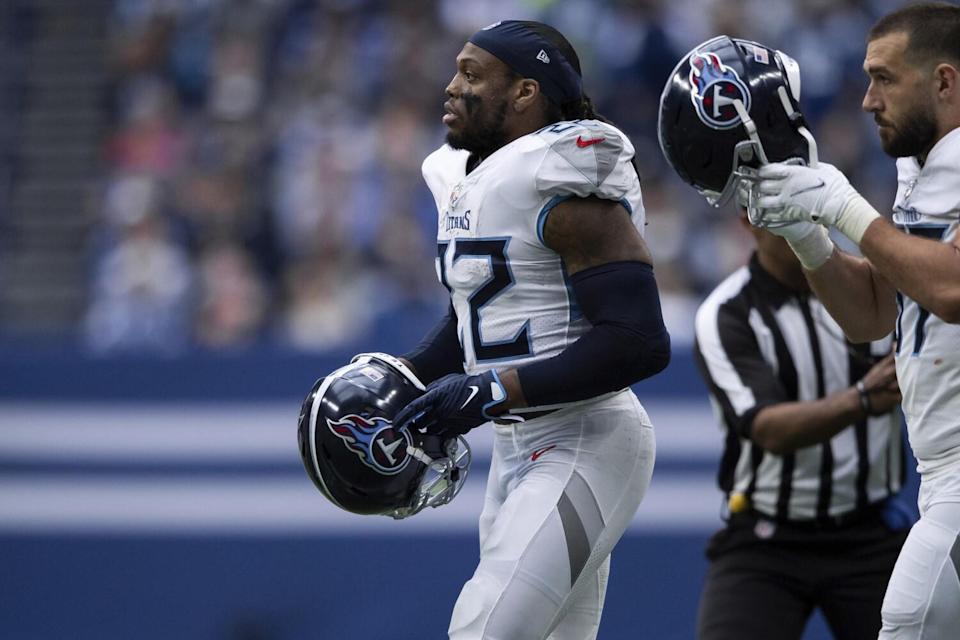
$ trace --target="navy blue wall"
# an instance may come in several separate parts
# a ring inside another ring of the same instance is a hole
[[[71,347],[39,351],[8,346],[0,349],[0,400],[48,400],[66,401],[137,400],[141,401],[234,399],[253,401],[302,397],[320,376],[346,363],[356,352],[380,350],[391,352],[387,345],[381,344],[364,349],[348,347],[316,355],[266,348],[253,348],[233,353],[210,353],[194,352],[178,358],[144,355],[102,358],[92,357]],[[674,354],[667,373],[643,382],[634,387],[642,397],[673,397],[705,394],[705,391],[688,348]]]
[[[0,638],[49,639],[152,639],[279,640],[283,639],[416,640],[444,637],[451,607],[477,560],[477,535],[471,532],[350,535],[339,530],[279,534],[254,531],[152,534],[142,529],[125,534],[82,529],[65,532],[3,528],[4,497],[0,492]],[[318,376],[348,360],[357,348],[315,356],[263,349],[231,354],[194,354],[180,358],[139,357],[95,359],[71,349],[39,351],[8,346],[0,350],[0,429],[4,421],[4,406],[112,403],[132,404],[164,402],[180,404],[290,403],[294,415],[301,397]],[[616,548],[600,638],[692,639],[697,601],[706,564],[702,550],[713,524],[680,530],[630,531]],[[641,399],[666,400],[675,406],[704,404],[704,392],[688,352],[678,351],[667,373],[636,387]],[[699,462],[680,458],[660,460],[653,479],[689,477],[701,490],[712,491],[712,458]],[[25,480],[42,485],[45,475],[76,472],[63,459],[55,465],[0,468],[0,490]],[[151,471],[136,461],[116,472],[119,482]],[[804,637],[808,640],[828,639],[823,623],[816,617]]]
[[[477,558],[475,537],[396,538],[376,536],[356,538],[333,537],[261,539],[0,538],[4,578],[0,583],[0,628],[8,631],[3,637],[88,639],[131,638],[165,640],[189,638],[287,640],[301,639],[416,640],[445,637],[446,624],[461,584],[471,575]],[[600,638],[691,639],[699,579],[703,569],[701,536],[630,536],[621,543],[615,555]]]

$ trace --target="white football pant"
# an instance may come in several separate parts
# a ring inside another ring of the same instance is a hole
[[[464,586],[454,608],[448,634],[451,640],[584,640],[596,638],[606,588],[610,553],[634,516],[649,485],[655,458],[654,430],[647,415],[634,394],[628,390],[600,400],[586,402],[515,426],[495,426],[495,441],[484,506],[480,521],[480,562],[473,577]]]
[[[881,610],[882,626],[879,640],[955,640],[960,637],[960,465],[954,464],[934,475],[922,477],[919,501],[922,517],[912,528],[899,555],[889,582]]]

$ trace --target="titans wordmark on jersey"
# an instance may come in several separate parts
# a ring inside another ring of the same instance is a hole
[[[930,313],[904,294],[897,294],[900,311],[896,326],[897,346],[897,374],[903,394],[902,406],[907,422],[910,442],[922,472],[960,458],[960,325],[948,324]],[[960,129],[954,129],[934,146],[922,168],[914,158],[902,158],[897,161],[898,185],[893,218],[894,223],[907,233],[950,243],[955,238],[960,217]]]
[[[474,374],[508,362],[515,366],[551,357],[579,338],[591,326],[579,313],[560,256],[543,244],[543,226],[553,207],[567,198],[593,196],[621,202],[642,234],[644,218],[639,179],[630,162],[635,151],[626,136],[615,127],[592,119],[557,123],[508,143],[487,158],[469,174],[465,174],[468,152],[444,145],[425,159],[422,173],[435,199],[438,212],[438,278],[451,294],[468,373]]]

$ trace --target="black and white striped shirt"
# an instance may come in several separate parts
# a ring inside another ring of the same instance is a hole
[[[755,254],[749,263],[724,280],[701,305],[696,317],[696,358],[710,390],[712,404],[727,434],[718,479],[722,491],[744,493],[755,510],[782,520],[806,520],[834,517],[867,507],[898,491],[904,480],[904,463],[899,412],[863,419],[838,433],[831,440],[780,456],[762,449],[750,440],[754,418],[762,408],[787,401],[811,401],[848,388],[865,375],[875,361],[890,351],[890,339],[854,346],[815,297],[789,290],[761,267]]]

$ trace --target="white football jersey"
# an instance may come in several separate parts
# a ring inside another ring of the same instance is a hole
[[[899,315],[896,328],[898,338],[897,373],[903,396],[902,408],[907,422],[910,442],[922,472],[960,458],[960,325],[949,324],[922,308],[905,294],[898,293]],[[923,236],[947,243],[954,241],[960,217],[960,127],[943,137],[932,149],[923,168],[914,157],[897,160],[898,185],[893,218],[895,224],[909,234]]]
[[[438,277],[450,293],[457,317],[466,373],[474,374],[507,364],[517,366],[555,356],[591,328],[579,310],[560,256],[543,243],[543,227],[552,208],[567,198],[592,196],[621,202],[642,235],[645,218],[638,175],[630,163],[635,151],[627,137],[615,127],[593,119],[556,123],[515,140],[494,152],[468,174],[465,167],[470,153],[445,145],[426,158],[421,169],[438,208]]]

